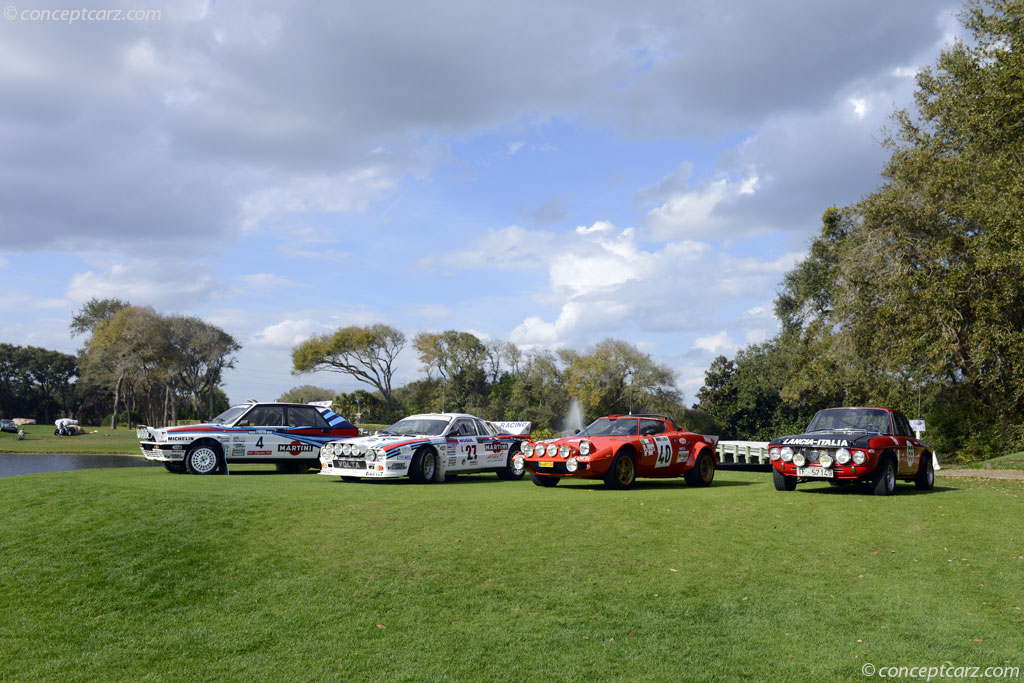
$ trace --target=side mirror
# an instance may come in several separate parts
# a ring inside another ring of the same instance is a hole
[[[580,433],[582,431],[579,429],[574,429],[573,432],[574,435],[576,435]]]

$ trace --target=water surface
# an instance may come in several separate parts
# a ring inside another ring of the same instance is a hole
[[[63,454],[23,454],[0,454],[0,477],[4,477],[27,474],[98,468],[160,466],[159,463],[150,462],[139,456],[85,455]]]

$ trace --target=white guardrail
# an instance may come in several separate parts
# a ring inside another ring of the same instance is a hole
[[[768,442],[740,441],[719,441],[716,450],[720,464],[768,465],[770,462],[768,451]]]

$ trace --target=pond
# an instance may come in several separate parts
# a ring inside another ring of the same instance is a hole
[[[161,466],[158,463],[152,463],[140,457],[130,456],[54,454],[0,454],[0,477],[15,476],[15,475],[97,468]]]

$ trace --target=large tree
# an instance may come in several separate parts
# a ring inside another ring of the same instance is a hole
[[[468,409],[469,402],[479,403],[485,392],[487,374],[488,348],[479,338],[467,331],[447,330],[439,333],[420,333],[413,339],[413,345],[417,352],[423,368],[430,376],[435,370],[442,380],[442,389],[446,409]]]
[[[316,334],[292,348],[293,374],[301,374],[321,370],[328,370],[350,375],[359,381],[374,387],[381,393],[387,408],[391,409],[393,398],[392,382],[395,360],[407,341],[403,332],[385,324],[376,324],[363,327],[353,326],[338,329],[333,334]]]

